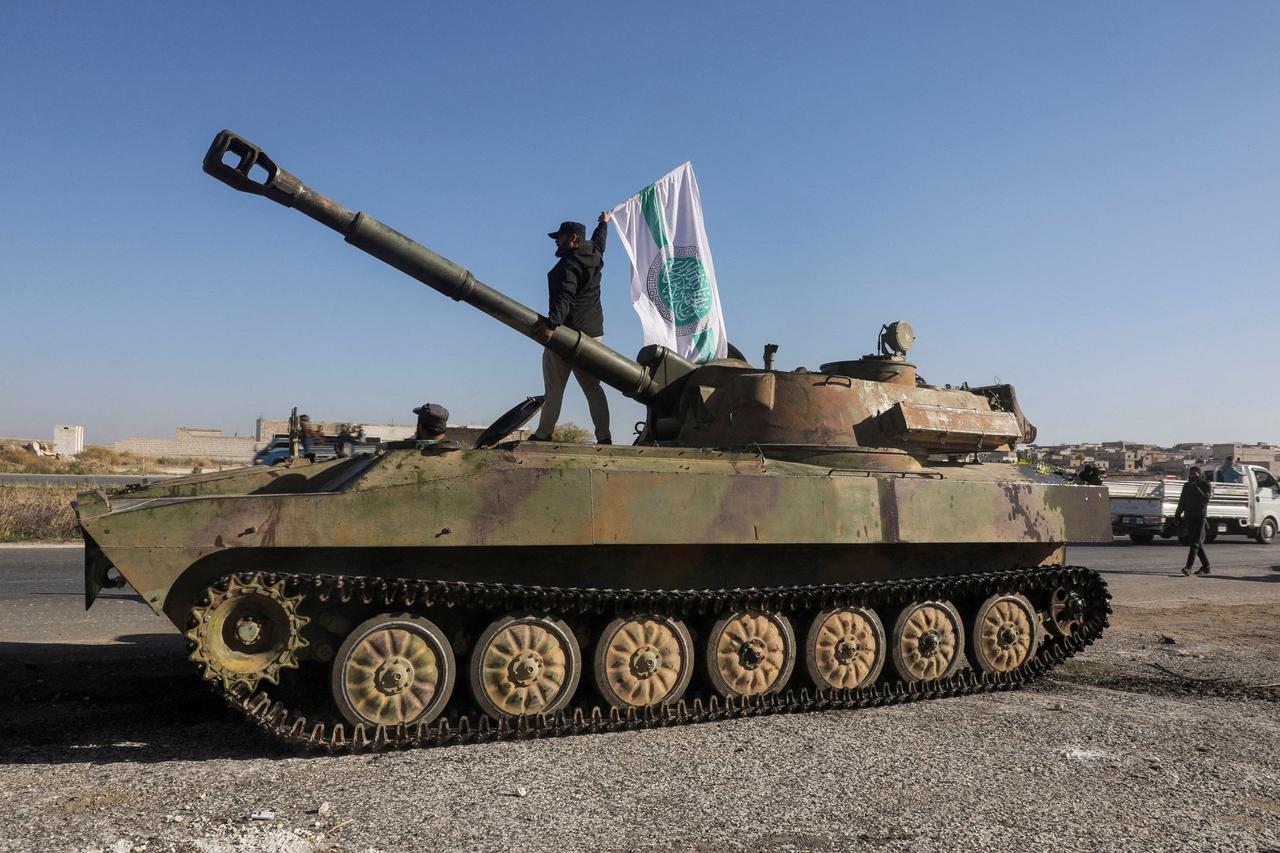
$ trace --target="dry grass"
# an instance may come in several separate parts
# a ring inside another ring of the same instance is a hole
[[[92,474],[153,474],[162,469],[180,468],[210,470],[241,466],[246,463],[208,458],[172,457],[150,458],[97,445],[87,445],[75,459],[59,459],[37,456],[16,443],[0,441],[0,473],[65,474],[85,475]]]
[[[74,513],[69,504],[76,494],[75,487],[0,484],[0,542],[25,541],[48,541],[74,539],[79,535]]]
[[[156,466],[155,461],[146,459],[133,453],[119,452],[111,448],[87,444],[76,459],[58,459],[51,457],[38,457],[14,443],[2,443],[0,447],[0,473],[77,474],[142,473],[145,465],[149,463],[153,472]]]
[[[191,473],[197,473],[219,471],[228,468],[235,468],[244,467],[247,463],[243,461],[223,460],[206,457],[195,458],[191,457],[161,457],[153,461],[158,465],[169,469],[178,468],[190,468]]]

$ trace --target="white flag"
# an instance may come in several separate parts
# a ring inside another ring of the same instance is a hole
[[[700,194],[691,163],[685,163],[615,208],[612,221],[632,264],[632,301],[641,320],[645,344],[661,344],[698,364],[727,355],[727,341],[715,274],[701,210]]]

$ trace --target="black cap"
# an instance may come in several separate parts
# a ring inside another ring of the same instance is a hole
[[[585,225],[578,222],[566,221],[561,223],[557,231],[547,233],[550,238],[555,239],[563,235],[576,235],[581,240],[585,239],[586,232]]]
[[[425,404],[412,410],[418,417],[418,426],[426,432],[433,434],[440,434],[445,432],[449,413],[445,407],[437,404]]]

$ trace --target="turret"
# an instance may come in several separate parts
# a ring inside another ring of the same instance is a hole
[[[698,366],[661,346],[646,346],[634,361],[571,328],[559,325],[546,347],[624,394],[646,405],[649,414],[637,443],[752,450],[768,457],[840,468],[901,471],[919,470],[930,455],[945,454],[958,459],[1034,439],[1035,428],[1022,417],[1012,386],[942,388],[926,385],[904,357],[915,337],[908,323],[882,326],[878,353],[853,360],[823,363],[819,372],[773,370],[776,345],[766,346],[764,371],[734,357]],[[477,280],[472,273],[362,212],[355,212],[309,188],[253,144],[225,129],[216,136],[204,159],[203,171],[238,190],[260,195],[297,210],[342,234],[346,241],[447,296],[469,304],[533,340],[543,318],[532,309]]]

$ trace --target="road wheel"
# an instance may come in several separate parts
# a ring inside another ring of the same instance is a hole
[[[396,726],[429,723],[439,716],[449,700],[454,686],[456,666],[452,649],[443,632],[429,620],[404,614],[384,614],[369,619],[357,626],[345,639],[334,658],[331,676],[331,692],[339,711],[352,724]]]
[[[1129,537],[1134,545],[1148,545],[1152,543],[1154,539],[1154,534],[1144,533],[1130,533]]]
[[[1255,534],[1256,541],[1261,544],[1271,544],[1275,537],[1276,533],[1276,524],[1274,519],[1266,518],[1258,528]]]
[[[899,674],[906,682],[917,682],[945,678],[956,672],[964,661],[964,625],[956,608],[949,601],[925,601],[912,604],[903,610],[896,621],[891,640],[893,662]]]
[[[772,611],[743,610],[732,613],[718,620],[709,634],[706,647],[706,667],[709,678],[716,691],[726,697],[752,696],[780,691],[789,679],[796,661],[796,645],[793,628],[786,616]]]
[[[479,637],[472,652],[469,669],[471,690],[477,702],[486,713],[495,718],[511,718],[553,713],[562,709],[568,704],[577,688],[581,672],[581,651],[576,637],[565,622],[552,616],[526,613],[507,615],[493,622]]]
[[[1034,608],[1024,596],[1018,594],[992,595],[977,610],[969,636],[969,657],[976,668],[984,672],[1006,673],[1017,669],[1033,657],[1038,647],[1039,637],[1039,622]]]
[[[683,694],[689,683],[693,670],[693,645],[688,630],[680,620],[658,615],[638,615],[614,619],[604,630],[597,645],[594,662],[594,677],[600,693],[609,704],[617,708],[640,707],[676,702]]]
[[[886,640],[883,625],[874,611],[868,608],[851,607],[828,609],[817,614],[808,632],[805,645],[806,668],[813,683],[821,689],[852,689],[872,685],[881,673],[886,657]]]

